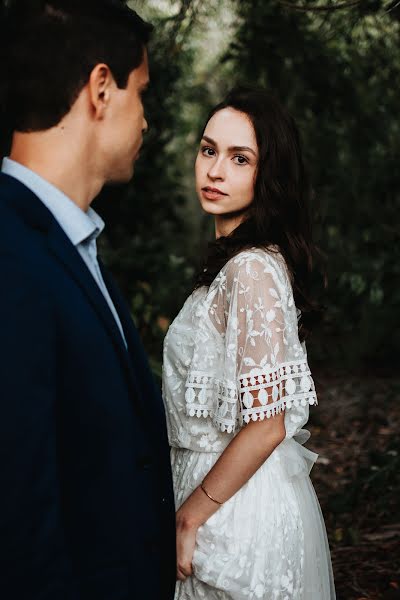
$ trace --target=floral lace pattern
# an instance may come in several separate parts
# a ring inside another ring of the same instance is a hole
[[[189,298],[167,333],[164,346],[164,364],[163,383],[171,445],[200,450],[195,437],[186,435],[181,426],[187,417],[186,433],[194,424],[195,419],[205,419],[224,433],[232,435],[251,420],[262,420],[284,410],[291,414],[285,417],[287,435],[292,437],[308,419],[308,406],[317,403],[314,384],[308,367],[305,347],[299,343],[297,324],[298,315],[294,303],[292,290],[284,261],[280,254],[257,249],[241,253],[229,261],[218,275],[208,290],[200,288]],[[207,431],[209,427],[198,424],[197,429]],[[221,441],[222,447],[230,441]]]
[[[315,388],[307,362],[303,360],[298,362],[284,363],[272,370],[254,371],[241,375],[239,379],[241,404],[241,424],[263,419],[270,417],[286,408],[310,405],[317,403]],[[260,405],[254,406],[256,396]]]
[[[191,371],[186,381],[186,391],[185,395],[186,403],[186,408],[188,416],[206,417],[213,417],[216,424],[220,427],[221,431],[233,432],[233,424],[236,419],[238,394],[236,385],[228,382],[224,383],[210,376],[205,375],[201,372]]]
[[[198,530],[193,563],[195,574],[177,585],[175,600],[250,600],[333,600],[335,596],[325,529],[318,504],[308,476],[316,455],[301,446],[309,433],[302,429],[308,419],[309,406],[317,403],[314,383],[309,369],[305,347],[298,339],[298,313],[285,263],[281,255],[273,250],[252,249],[240,253],[226,264],[209,288],[199,288],[188,298],[179,314],[170,327],[164,342],[163,393],[171,452],[176,504],[178,508],[202,480],[239,430],[250,422],[273,418],[275,414],[284,411],[286,438],[248,482]]]

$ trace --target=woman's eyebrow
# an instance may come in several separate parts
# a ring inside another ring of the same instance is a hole
[[[251,153],[255,156],[257,156],[256,152],[251,148],[246,146],[233,146],[228,148],[229,151],[234,151],[238,152],[243,151],[247,151]]]
[[[247,151],[251,153],[255,156],[257,156],[256,152],[251,148],[246,146],[232,146],[228,148],[228,151],[233,151],[238,152],[243,151]],[[208,136],[203,135],[202,139],[209,143],[217,148],[219,146],[218,145],[213,139],[208,137]]]
[[[217,143],[211,138],[210,138],[207,136],[203,135],[202,138],[204,140],[208,143],[210,143],[210,144],[215,146],[216,147],[217,147]]]

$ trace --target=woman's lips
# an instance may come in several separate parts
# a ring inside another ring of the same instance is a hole
[[[202,194],[206,199],[211,200],[215,200],[228,195],[224,193],[216,188],[206,187],[201,189],[202,193]]]

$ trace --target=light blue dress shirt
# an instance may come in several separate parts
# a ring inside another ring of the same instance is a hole
[[[28,168],[8,158],[3,158],[1,171],[17,179],[33,192],[42,202],[46,206],[77,250],[87,266],[107,302],[120,330],[123,340],[126,341],[120,320],[103,279],[97,259],[97,247],[96,240],[105,227],[104,221],[90,206],[86,213],[82,210],[69,198],[57,188]]]

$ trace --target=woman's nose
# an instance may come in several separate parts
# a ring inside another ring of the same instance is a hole
[[[216,159],[209,168],[208,173],[209,178],[213,180],[223,180],[225,175],[222,160],[218,159]]]

